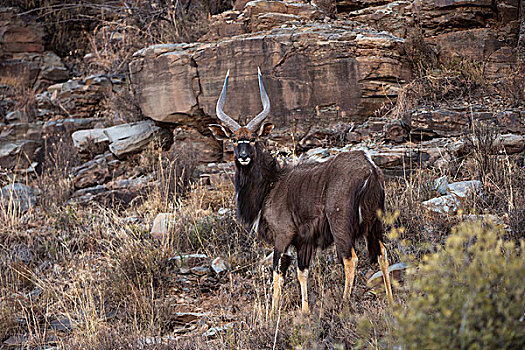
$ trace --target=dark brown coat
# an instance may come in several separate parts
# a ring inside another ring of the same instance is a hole
[[[247,167],[237,167],[236,178],[236,194],[239,220],[249,227],[257,225],[258,233],[264,240],[275,247],[275,256],[285,253],[289,246],[295,246],[298,256],[298,266],[301,270],[307,267],[317,248],[324,249],[335,241],[338,259],[349,258],[356,239],[364,235],[367,240],[370,258],[375,262],[379,253],[379,240],[382,240],[382,225],[377,216],[377,210],[384,211],[384,192],[382,187],[381,172],[370,160],[362,150],[342,153],[324,163],[310,162],[291,167],[279,168],[276,160],[263,150],[262,144],[258,141],[252,163]]]

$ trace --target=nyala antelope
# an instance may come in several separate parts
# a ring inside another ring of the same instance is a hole
[[[324,163],[304,162],[294,166],[281,166],[265,149],[264,139],[273,129],[273,124],[264,122],[270,111],[270,102],[264,87],[260,70],[258,78],[263,110],[245,126],[241,126],[224,112],[229,71],[226,76],[216,107],[217,116],[226,127],[216,124],[210,125],[210,129],[218,140],[232,140],[234,147],[234,159],[236,167],[235,181],[237,216],[244,226],[257,231],[259,236],[274,246],[273,263],[273,289],[272,310],[276,311],[279,305],[284,277],[292,259],[287,253],[289,247],[295,247],[297,254],[297,274],[301,289],[302,303],[302,312],[309,313],[307,289],[308,267],[318,248],[324,249],[335,241],[337,256],[344,268],[345,280],[343,299],[349,299],[354,281],[358,258],[355,251],[355,240],[363,236],[367,239],[370,260],[379,262],[388,299],[392,303],[392,295],[386,250],[383,244],[383,225],[377,215],[378,211],[384,211],[385,198],[380,170],[364,151],[355,151],[342,153]]]

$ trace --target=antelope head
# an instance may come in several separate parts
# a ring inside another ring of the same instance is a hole
[[[241,126],[234,120],[227,115],[223,110],[226,98],[229,74],[228,70],[221,93],[216,106],[216,112],[217,116],[226,127],[218,124],[213,124],[209,126],[216,139],[221,140],[232,140],[234,147],[234,157],[238,166],[248,167],[256,156],[255,144],[260,138],[268,135],[275,126],[271,123],[263,123],[270,111],[270,102],[264,87],[261,73],[258,67],[258,79],[263,110],[256,116],[245,126]]]

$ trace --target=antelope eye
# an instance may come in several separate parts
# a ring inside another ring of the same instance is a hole
[[[239,141],[236,139],[232,139],[233,143],[237,143]]]
[[[255,142],[255,138],[253,138],[249,141],[251,142]]]

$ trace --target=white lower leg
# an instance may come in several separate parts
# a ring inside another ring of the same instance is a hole
[[[384,246],[382,242],[379,242],[380,246],[381,256],[378,258],[380,267],[381,270],[383,275],[383,279],[387,296],[388,299],[390,303],[393,303],[393,297],[390,279],[390,276],[388,270],[389,265],[388,260],[386,248]]]
[[[300,285],[301,289],[302,311],[304,313],[309,313],[308,297],[307,286],[308,273],[308,269],[304,269],[302,272],[298,267],[297,269],[297,275]]]
[[[281,290],[284,280],[283,276],[278,272],[279,271],[274,270],[273,275],[273,289],[272,308],[272,312],[276,312],[279,307],[281,294]]]
[[[343,258],[344,269],[345,275],[345,286],[343,296],[343,300],[348,300],[350,297],[354,282],[355,277],[355,273],[358,262],[358,258],[355,252],[354,248],[352,248],[352,257],[349,259]]]

